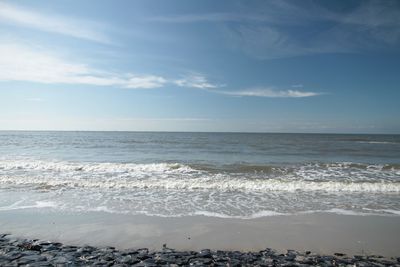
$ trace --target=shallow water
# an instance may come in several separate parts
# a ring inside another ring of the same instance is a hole
[[[233,133],[161,133],[139,132],[0,132],[0,211],[24,209],[36,209],[84,213],[89,212],[104,212],[135,215],[142,214],[169,217],[201,215],[217,217],[246,219],[266,216],[315,213],[320,212],[367,215],[400,216],[400,135],[338,135],[316,134],[255,134]]]

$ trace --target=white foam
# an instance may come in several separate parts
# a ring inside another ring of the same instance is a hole
[[[200,215],[210,217],[224,218],[233,219],[253,219],[274,216],[283,216],[300,215],[320,213],[332,213],[340,215],[357,216],[390,216],[391,214],[400,215],[400,211],[392,210],[376,210],[372,210],[368,212],[364,212],[335,208],[326,210],[313,210],[298,212],[287,213],[283,213],[272,211],[262,211],[254,213],[250,215],[244,216],[232,216],[224,214],[212,212],[203,211],[199,211],[192,214],[192,215],[196,216]],[[386,214],[382,213],[382,211],[386,211]]]
[[[383,141],[357,141],[360,143],[376,144],[400,144],[396,142]]]
[[[246,216],[237,216],[224,214],[215,212],[203,211],[197,211],[190,215],[194,216],[198,216],[215,217],[220,218],[239,219],[253,219],[257,218],[273,216],[278,216],[287,215],[289,214],[280,213],[278,212],[265,210],[265,211],[256,212],[256,213]]]
[[[265,217],[274,216],[278,216],[289,215],[286,213],[282,213],[274,211],[265,210],[263,211],[257,212],[249,216],[250,219]]]
[[[333,208],[328,210],[322,211],[328,213],[333,213],[343,215],[360,216],[374,215],[377,213],[369,213],[361,212],[350,210],[335,208]]]
[[[347,169],[359,166],[353,163],[311,164],[306,164],[291,172],[283,173],[280,177],[261,174],[233,174],[225,172],[215,173],[194,169],[189,166],[175,163],[152,163],[148,164],[118,163],[80,163],[31,160],[0,160],[0,186],[33,186],[39,189],[49,190],[53,187],[66,189],[71,188],[91,188],[145,190],[153,189],[170,190],[211,190],[215,191],[276,192],[316,191],[333,192],[358,192],[381,193],[400,193],[400,183],[399,179],[400,171],[396,170],[381,170],[386,165],[364,165],[360,170],[348,172]]]
[[[248,220],[260,218],[279,216],[285,216],[302,215],[324,213],[331,213],[340,215],[353,216],[396,216],[400,215],[400,211],[392,210],[372,210],[372,209],[367,212],[356,211],[337,208],[334,208],[326,210],[312,210],[296,212],[289,212],[285,213],[267,210],[256,212],[252,214],[248,215],[231,215],[223,213],[202,210],[188,213],[184,213],[164,214],[145,211],[134,211],[130,212],[126,211],[114,210],[104,206],[99,206],[91,209],[81,210],[84,212],[102,212],[114,214],[123,214],[142,215],[154,217],[172,218],[176,218],[198,216],[202,216],[215,218],[228,219],[237,219]]]
[[[400,210],[386,209],[383,209],[378,211],[381,211],[392,214],[399,215],[400,215]]]
[[[41,171],[64,172],[73,172],[77,173],[81,172],[100,173],[127,173],[125,172],[140,173],[142,172],[147,173],[155,173],[182,172],[180,173],[195,171],[188,166],[175,163],[154,163],[144,164],[122,163],[80,163],[57,161],[27,160],[2,160],[0,163],[0,170],[7,171],[19,171],[23,170],[30,171]]]
[[[128,212],[126,211],[119,211],[111,209],[105,206],[97,206],[99,207],[91,208],[90,208],[84,211],[95,212],[102,212],[116,214],[128,214]]]
[[[400,182],[349,182],[293,180],[269,179],[243,179],[217,175],[210,177],[191,178],[189,177],[150,177],[147,179],[138,179],[122,178],[118,179],[112,178],[99,178],[90,180],[86,179],[73,179],[69,178],[61,179],[54,179],[53,177],[9,176],[0,177],[0,184],[13,185],[36,185],[42,187],[50,186],[51,187],[84,188],[126,189],[154,189],[177,190],[206,190],[229,191],[254,191],[258,192],[277,191],[285,192],[308,191],[343,192],[359,192],[382,193],[400,193]]]
[[[57,204],[55,202],[47,201],[36,201],[34,205],[18,205],[24,202],[23,201],[19,201],[17,202],[12,204],[8,206],[6,206],[0,207],[0,211],[20,210],[23,209],[33,209],[40,208],[38,209],[45,208],[53,208],[57,207]]]

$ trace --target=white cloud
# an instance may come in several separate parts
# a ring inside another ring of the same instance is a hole
[[[153,75],[121,74],[112,73],[92,68],[85,64],[70,62],[60,57],[50,54],[45,51],[30,48],[14,44],[8,44],[0,43],[0,81],[24,81],[53,84],[53,83],[70,84],[78,84],[108,86],[113,86],[136,89],[145,89],[162,87],[168,81],[160,76]]]
[[[319,93],[294,90],[277,90],[273,88],[260,88],[238,91],[211,90],[224,86],[210,83],[205,76],[197,73],[192,73],[181,79],[168,79],[161,76],[149,74],[115,73],[105,71],[93,68],[85,64],[71,62],[42,50],[34,49],[12,43],[10,44],[0,42],[0,81],[22,81],[52,84],[76,84],[102,86],[111,86],[123,88],[138,89],[143,89],[160,88],[165,86],[171,84],[181,87],[200,89],[215,93],[234,96],[277,97],[307,97],[319,95]],[[33,98],[29,101],[41,101],[37,98]]]
[[[148,75],[144,76],[133,76],[129,77],[127,82],[125,86],[123,87],[130,88],[135,88],[133,89],[139,88],[143,88],[147,89],[152,88],[162,87],[168,81],[164,78],[159,76],[151,75]]]
[[[212,89],[220,86],[210,83],[205,76],[197,73],[188,75],[181,79],[169,79],[158,75],[150,74],[114,73],[93,68],[85,64],[72,62],[61,57],[50,53],[46,50],[35,47],[30,47],[19,45],[15,43],[9,43],[5,42],[0,39],[0,81],[24,81],[51,84],[78,84],[104,86],[112,86],[133,89],[144,89],[159,88],[171,84],[181,87],[204,89]]]
[[[295,98],[310,97],[320,95],[321,93],[305,91],[291,90],[278,90],[270,88],[257,88],[255,89],[251,89],[239,91],[215,91],[222,94],[224,94],[234,96],[243,96],[258,97],[279,98]]]
[[[213,84],[208,81],[203,75],[199,74],[195,73],[197,74],[192,74],[188,75],[181,79],[175,80],[174,83],[179,86],[181,87],[185,87],[201,89],[211,89],[220,87],[219,85]]]
[[[98,29],[101,28],[100,24],[95,22],[73,18],[52,15],[22,8],[18,6],[3,2],[0,2],[0,22],[3,23],[16,25],[48,32],[51,32],[93,41],[103,43],[112,43],[112,41],[103,33]]]
[[[111,86],[123,88],[138,89],[143,89],[160,88],[165,86],[171,84],[181,87],[201,89],[220,94],[236,96],[273,97],[308,97],[318,95],[319,93],[294,90],[276,90],[273,88],[258,88],[249,90],[233,91],[211,90],[224,86],[209,82],[206,77],[198,73],[192,73],[180,79],[168,79],[164,77],[150,74],[114,73],[96,69],[84,64],[70,62],[58,56],[50,54],[48,52],[19,45],[13,43],[9,44],[0,42],[0,81],[22,81],[52,84],[76,84],[102,86]],[[301,87],[297,85],[293,87]]]

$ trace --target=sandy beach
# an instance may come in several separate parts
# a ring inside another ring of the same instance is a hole
[[[246,220],[217,218],[202,216],[192,216],[177,218],[167,218],[139,215],[135,216],[105,213],[88,213],[82,214],[46,212],[34,212],[26,210],[0,212],[0,227],[3,233],[11,233],[14,237],[35,238],[60,242],[75,245],[112,246],[122,249],[147,247],[151,250],[160,250],[164,244],[171,248],[179,250],[198,250],[206,248],[216,250],[258,251],[267,248],[271,248],[281,252],[290,249],[302,251],[307,250],[322,254],[345,253],[351,255],[371,255],[376,254],[388,257],[394,257],[399,255],[400,241],[398,237],[400,230],[400,217],[390,216],[361,216],[330,214],[315,214],[284,216],[273,216]]]

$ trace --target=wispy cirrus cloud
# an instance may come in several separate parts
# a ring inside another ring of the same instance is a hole
[[[160,88],[169,85],[174,85],[180,87],[203,89],[210,89],[220,87],[219,85],[210,82],[204,75],[197,73],[192,73],[180,79],[167,78],[159,75],[151,74],[117,73],[94,68],[88,65],[71,61],[57,55],[50,53],[45,49],[34,47],[29,47],[13,43],[8,43],[0,38],[0,81],[21,81],[51,84],[76,84],[102,86],[110,86],[133,89],[145,89]]]
[[[52,84],[78,84],[104,86],[113,86],[125,88],[140,89],[145,89],[156,88],[164,86],[168,81],[163,77],[155,75],[126,73],[120,74],[97,69],[81,63],[70,62],[61,57],[54,55],[42,50],[19,45],[14,43],[8,44],[3,42],[0,46],[0,81],[23,81]]]
[[[57,16],[50,14],[20,7],[20,6],[4,2],[0,2],[0,23],[15,25],[22,27],[30,28],[42,31],[60,34],[77,38],[108,44],[113,43],[111,39],[104,33],[100,29],[104,26],[97,22],[85,20],[69,17],[65,17],[58,15]]]
[[[214,84],[208,81],[206,77],[204,75],[197,73],[192,73],[180,79],[173,81],[173,83],[181,87],[185,87],[201,89],[211,89],[221,87],[220,85]]]
[[[273,88],[253,88],[255,89],[250,89],[235,91],[218,91],[218,93],[227,95],[236,96],[258,97],[275,98],[300,98],[317,96],[322,94],[323,93],[307,91],[291,90],[281,90]]]
[[[131,73],[127,79],[127,82],[122,86],[126,88],[138,89],[142,88],[143,89],[158,88],[163,86],[169,81],[163,77],[155,75],[133,75]]]
[[[211,93],[233,96],[242,97],[255,97],[278,98],[299,98],[316,96],[324,94],[319,92],[304,91],[298,90],[298,88],[303,88],[303,85],[299,84],[293,85],[292,87],[297,89],[282,90],[278,89],[274,87],[262,87],[240,90],[222,90],[220,89],[226,85],[221,85],[209,83],[205,76],[198,74],[192,74],[185,76],[185,78],[179,80],[175,80],[174,83],[179,86],[182,87],[192,88],[205,90]]]
[[[205,90],[212,93],[234,96],[262,97],[279,98],[296,98],[316,96],[322,94],[317,92],[293,90],[279,90],[271,87],[250,89],[235,91],[219,90],[225,86],[211,82],[202,74],[194,72],[188,74],[179,79],[167,78],[159,75],[149,74],[115,73],[97,69],[81,63],[71,62],[63,58],[39,49],[35,49],[13,43],[9,44],[2,42],[0,45],[0,81],[21,81],[51,84],[76,84],[98,86],[108,86],[132,89],[145,89],[160,88],[170,85],[186,88],[191,88]],[[29,101],[40,101],[40,99],[33,98]],[[300,88],[301,86],[295,84],[294,88]]]
[[[360,1],[341,10],[332,8],[322,2],[314,1],[293,1],[284,0],[280,1],[274,1],[254,2],[250,4],[240,5],[238,10],[229,12],[211,13],[180,14],[169,16],[157,16],[150,19],[155,22],[172,23],[218,23],[226,42],[232,49],[242,51],[251,57],[258,59],[268,59],[330,53],[357,53],[374,50],[384,50],[400,44],[400,7],[399,2],[394,0],[382,1]]]

